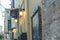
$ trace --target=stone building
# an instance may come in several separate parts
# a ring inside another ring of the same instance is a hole
[[[18,19],[19,23],[19,27],[18,31],[19,29],[19,33],[21,36],[21,33],[25,33],[26,31],[27,35],[27,40],[32,40],[32,32],[31,21],[31,17],[33,14],[34,9],[36,6],[40,6],[41,7],[41,11],[42,21],[42,40],[60,40],[60,31],[59,33],[60,27],[60,0],[15,0],[14,2],[15,6],[14,4],[15,8],[19,8],[19,10],[20,10],[19,12],[23,11],[21,12],[24,12],[22,14],[24,15],[20,16],[19,14],[19,21]],[[20,9],[24,9],[22,10],[21,11]],[[20,5],[19,3],[20,1]],[[18,5],[17,6],[17,4],[18,4]],[[7,15],[6,16],[7,18]],[[7,20],[6,19],[6,21],[7,21]]]
[[[60,0],[42,0],[42,27],[43,31],[42,29],[43,33],[43,40],[60,40],[60,30],[59,32],[60,28]]]

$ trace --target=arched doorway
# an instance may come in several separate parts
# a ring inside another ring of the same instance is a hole
[[[34,12],[34,13],[31,18],[31,22],[32,30],[32,40],[42,40],[42,26],[41,13],[41,9],[39,5],[38,7],[35,8],[37,8]]]

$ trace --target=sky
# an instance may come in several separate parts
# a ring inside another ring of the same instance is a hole
[[[2,8],[4,7],[4,8],[10,9],[11,8],[11,5],[10,5],[11,4],[11,1],[10,0],[0,0],[0,4],[2,4],[0,5],[0,25],[2,25],[3,26],[2,29],[4,31],[4,18],[2,16],[3,13],[1,11]],[[3,9],[2,11],[4,11]],[[1,5],[3,5],[1,6]],[[4,6],[2,7],[2,6]]]
[[[3,19],[1,11],[1,8],[0,11],[0,25],[4,24],[3,23]]]
[[[11,5],[11,1],[9,0],[1,0],[2,7],[3,6],[6,8],[10,9],[11,8],[10,3]]]
[[[2,31],[4,31],[4,20],[2,16],[1,9],[0,10],[0,26],[2,26]]]

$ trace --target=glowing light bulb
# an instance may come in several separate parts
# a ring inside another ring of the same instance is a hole
[[[16,20],[15,18],[15,22],[18,22],[17,18]]]
[[[19,11],[19,15],[22,16],[23,14],[22,10],[20,13]]]

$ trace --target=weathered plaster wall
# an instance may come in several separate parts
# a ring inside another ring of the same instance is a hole
[[[42,18],[43,24],[42,22],[44,36],[44,40],[60,40],[60,0],[45,0],[47,1],[42,2],[43,6],[42,10],[43,10],[42,14]],[[51,3],[51,4],[50,5],[50,3]]]

